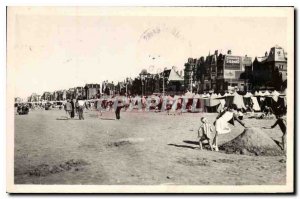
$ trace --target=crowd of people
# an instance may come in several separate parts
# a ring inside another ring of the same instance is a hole
[[[275,103],[272,107],[265,103],[261,104],[261,112],[255,112],[254,104],[251,98],[245,106],[238,107],[234,102],[228,105],[220,103],[217,110],[218,114],[213,124],[209,123],[205,117],[201,117],[201,124],[198,131],[199,148],[202,149],[202,143],[205,139],[209,144],[211,150],[218,151],[218,138],[223,134],[230,133],[231,131],[229,124],[235,125],[235,121],[236,121],[245,128],[248,128],[243,120],[247,114],[249,119],[270,119],[275,115],[277,120],[274,125],[262,128],[273,128],[278,124],[283,134],[282,139],[282,149],[286,150],[286,106],[279,105]],[[197,106],[199,102],[194,103],[195,99],[189,99],[184,102],[184,96],[174,99],[174,97],[167,96],[161,97],[163,96],[144,96],[139,98],[132,96],[123,98],[105,98],[93,100],[84,100],[80,98],[68,100],[58,105],[59,109],[64,109],[67,119],[74,119],[77,114],[79,120],[84,120],[84,109],[97,110],[101,117],[104,111],[115,111],[116,121],[121,118],[120,114],[122,109],[125,111],[131,108],[134,109],[152,110],[155,112],[165,111],[169,115],[172,110],[182,112],[184,105],[186,112],[192,112],[193,108],[193,104]],[[38,103],[33,105],[27,104],[19,104],[17,107],[18,114],[28,114],[30,108],[33,109],[39,108],[47,110],[50,107],[55,105],[48,103]]]
[[[84,120],[84,109],[87,108],[87,109],[89,108],[85,100],[79,99],[74,99],[70,100],[66,100],[68,101],[64,104],[64,109],[66,113],[68,119],[74,119],[76,113],[78,115],[79,119],[80,120]]]

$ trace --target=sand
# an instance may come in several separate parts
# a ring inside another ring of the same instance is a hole
[[[244,132],[232,140],[228,142],[227,142],[220,146],[220,149],[226,151],[226,153],[232,153],[248,155],[265,156],[277,156],[284,155],[284,153],[281,149],[271,137],[265,132],[260,128],[254,127],[252,128],[247,128],[243,131]]]
[[[213,122],[217,114],[186,113],[176,116],[169,116],[164,113],[127,113],[121,112],[121,120],[100,120],[95,111],[84,112],[85,120],[56,120],[66,114],[63,110],[53,110],[47,111],[37,110],[31,112],[27,115],[15,115],[15,184],[82,184],[117,185],[150,185],[171,184],[194,185],[280,185],[286,183],[286,156],[252,156],[205,150],[198,150],[197,133],[201,116],[207,117],[209,122]],[[236,123],[236,127],[232,127],[232,133],[221,135],[219,139],[220,145],[232,140],[241,134],[244,128]],[[266,134],[273,139],[280,141],[281,134],[280,129],[277,127],[270,130],[265,130]],[[261,126],[266,125],[264,120],[249,119],[245,121],[250,125]],[[70,168],[64,164],[72,162],[80,161],[87,164],[76,166],[72,163]],[[114,118],[114,113],[103,113],[104,118]],[[37,168],[37,174],[29,175],[30,171],[34,171]],[[276,120],[268,120],[269,125]]]

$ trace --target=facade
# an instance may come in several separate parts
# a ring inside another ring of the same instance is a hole
[[[80,98],[81,99],[85,99],[86,97],[86,93],[84,87],[75,87],[74,90],[74,96],[76,99]]]
[[[29,97],[28,98],[28,102],[39,102],[41,100],[41,96],[35,93],[34,93]]]
[[[184,70],[184,86],[186,89],[187,90],[191,91],[192,85],[190,84],[195,81],[195,77],[194,79],[197,63],[198,65],[197,59],[189,58],[188,57],[188,61],[185,65]]]
[[[217,74],[216,87],[215,87],[217,91],[229,90],[232,88],[238,88],[239,90],[246,91],[252,89],[252,85],[249,81],[249,76],[248,76],[244,74],[248,74],[252,72],[252,58],[247,56],[248,55],[242,56],[234,56],[232,55],[230,49],[227,54],[223,55],[219,54],[218,59]]]
[[[115,91],[115,89],[116,89],[114,84],[113,82],[109,83],[107,79],[106,81],[103,81],[102,85],[102,89],[101,89],[103,94],[108,95],[114,95]]]
[[[23,100],[19,97],[17,97],[14,99],[15,103],[21,103],[22,101]]]
[[[71,88],[67,90],[66,94],[66,98],[70,100],[75,98],[75,89],[73,88]]]
[[[67,98],[67,91],[65,90],[57,90],[59,91],[54,91],[55,95],[54,93],[54,101],[65,101]]]
[[[232,88],[237,88],[240,90],[247,90],[251,89],[251,84],[249,80],[249,75],[245,75],[252,72],[252,58],[247,56],[238,56],[232,55],[231,50],[228,50],[227,54],[221,54],[217,49],[213,55],[209,54],[204,60],[204,57],[200,57],[199,59],[195,59],[189,58],[187,63],[185,65],[184,84],[186,89],[192,92],[202,93],[205,92],[223,92]]]
[[[287,54],[282,47],[278,46],[275,46],[270,49],[269,53],[265,51],[265,56],[261,57],[256,57],[253,63],[253,83],[256,89],[265,88],[272,88],[278,90],[283,90],[285,86],[286,88],[287,72]]]
[[[86,84],[84,88],[85,92],[85,99],[95,99],[100,92],[100,84]]]
[[[184,76],[183,78],[181,73],[175,70],[175,67],[173,67],[170,69],[164,70],[165,88],[165,92],[168,94],[176,94],[183,93],[184,91]],[[162,88],[163,90],[162,80],[159,85],[161,89],[161,92],[163,92]]]
[[[53,93],[48,92],[44,92],[41,97],[41,100],[48,101],[52,101],[52,97],[53,99],[52,94]]]

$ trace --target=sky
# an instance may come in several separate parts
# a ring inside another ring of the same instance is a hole
[[[8,43],[14,41],[13,47],[6,53],[15,59],[8,67],[14,68],[15,82],[15,96],[26,97],[34,93],[41,94],[45,91],[52,91],[79,86],[83,86],[87,83],[100,83],[105,80],[117,82],[123,80],[127,77],[136,77],[143,68],[152,73],[175,66],[177,70],[182,70],[188,57],[198,58],[218,50],[224,54],[230,48],[233,55],[246,55],[250,57],[261,56],[272,47],[278,45],[287,49],[287,19],[282,17],[253,17],[183,16],[88,16],[56,15],[17,15],[12,25],[13,29],[8,36]]]

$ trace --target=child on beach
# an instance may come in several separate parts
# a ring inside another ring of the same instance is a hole
[[[277,120],[271,127],[264,127],[262,128],[269,129],[274,128],[278,125],[280,128],[283,134],[282,139],[282,150],[286,151],[286,116],[280,115],[280,114],[276,116]]]
[[[202,141],[207,140],[209,145],[212,151],[213,149],[212,145],[213,135],[213,126],[209,123],[205,117],[202,117],[201,120],[202,124],[200,126],[198,130],[199,146],[200,150],[202,150]]]

